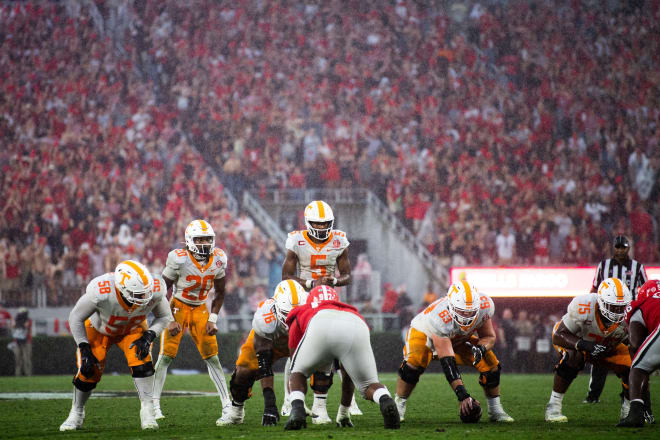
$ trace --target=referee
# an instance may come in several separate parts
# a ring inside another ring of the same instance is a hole
[[[593,293],[597,292],[598,287],[603,280],[607,278],[614,277],[620,279],[629,289],[634,299],[636,299],[638,288],[642,286],[648,279],[643,264],[629,257],[629,252],[630,246],[629,241],[624,235],[619,235],[614,238],[613,245],[613,257],[600,261],[593,283],[591,291]],[[607,373],[607,368],[592,365],[588,393],[583,403],[597,403],[604,387]],[[645,414],[647,421],[652,421],[653,417],[650,406],[650,402],[646,401],[648,405]]]

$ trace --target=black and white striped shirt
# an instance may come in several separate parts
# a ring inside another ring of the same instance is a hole
[[[604,279],[614,277],[620,279],[629,289],[634,299],[636,299],[637,293],[637,289],[643,285],[648,279],[643,264],[633,259],[628,259],[622,264],[614,259],[607,259],[600,262],[593,283],[593,290],[595,291]]]

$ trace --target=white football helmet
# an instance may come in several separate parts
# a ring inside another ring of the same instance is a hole
[[[627,286],[622,281],[617,278],[607,278],[601,282],[598,289],[597,298],[600,312],[605,318],[614,323],[618,323],[624,320],[626,308],[632,300],[632,295]]]
[[[319,240],[324,241],[329,237],[334,225],[334,216],[331,207],[326,203],[322,201],[313,201],[306,206],[304,213],[305,223],[309,235]],[[325,223],[325,228],[316,228],[312,227],[311,222],[320,223]]]
[[[449,312],[453,320],[461,326],[468,327],[472,325],[477,318],[480,308],[480,295],[476,288],[471,284],[466,281],[460,281],[450,286],[447,293],[448,299],[448,306]]]
[[[215,246],[215,234],[211,225],[207,222],[201,219],[192,221],[186,228],[185,233],[185,243],[189,251],[198,256],[206,258],[211,254]],[[196,243],[195,239],[201,237],[210,237],[211,239],[210,243]]]
[[[114,272],[114,280],[115,286],[126,300],[137,305],[145,305],[152,299],[153,295],[154,280],[148,269],[142,264],[133,260],[125,260],[117,265]]]
[[[297,281],[290,279],[281,281],[277,286],[273,298],[275,300],[274,309],[277,320],[286,327],[286,320],[290,311],[295,307],[306,303],[308,294],[302,286]]]

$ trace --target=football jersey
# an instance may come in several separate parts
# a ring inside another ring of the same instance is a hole
[[[225,253],[220,248],[215,248],[204,265],[195,259],[191,253],[185,249],[176,249],[171,251],[168,255],[165,267],[163,271],[163,276],[174,281],[173,297],[174,297],[189,305],[199,305],[205,303],[208,296],[209,291],[213,288],[214,280],[224,278],[227,264],[227,258]]]
[[[165,296],[166,290],[164,280],[158,276],[154,277],[153,297],[150,302],[144,305],[128,305],[115,287],[114,278],[114,273],[110,272],[95,278],[87,285],[85,296],[95,305],[97,311],[89,317],[93,328],[107,336],[114,336],[127,334],[146,320],[148,314],[156,308]],[[165,309],[169,311],[169,309],[165,300]]]
[[[269,298],[261,303],[254,315],[252,322],[252,327],[255,333],[261,337],[273,341],[274,348],[286,352],[288,349],[288,328],[276,318],[273,307],[275,303],[274,298]]]
[[[577,296],[572,300],[567,309],[567,313],[562,317],[562,321],[568,330],[573,334],[583,339],[611,347],[615,346],[624,341],[628,335],[626,327],[623,323],[615,323],[610,325],[609,328],[605,328],[600,315],[597,310],[597,292]]]
[[[344,232],[339,230],[333,230],[326,241],[318,244],[309,237],[307,230],[289,232],[286,242],[286,249],[290,250],[296,254],[298,258],[299,268],[299,277],[305,280],[314,279],[318,279],[324,277],[333,277],[336,269],[337,259],[350,244]]]
[[[493,316],[495,309],[492,299],[486,295],[480,295],[480,308],[476,318],[470,327],[461,326],[452,319],[448,306],[448,297],[443,297],[430,304],[426,309],[415,316],[411,322],[410,326],[427,335],[429,346],[433,347],[430,338],[434,335],[451,339],[455,341],[464,339],[466,340],[487,320]]]

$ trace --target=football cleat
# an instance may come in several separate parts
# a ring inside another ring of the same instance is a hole
[[[385,395],[380,398],[379,403],[381,413],[383,417],[385,429],[400,429],[400,419],[396,403],[389,395]]]
[[[624,420],[628,415],[630,410],[630,400],[624,398],[623,400],[622,398],[622,402],[620,410],[620,420]]]
[[[400,422],[403,422],[406,410],[406,406],[407,400],[402,398],[397,395],[394,400],[396,404],[400,419]]]
[[[72,408],[67,418],[62,424],[59,429],[61,431],[71,431],[76,430],[81,428],[84,420],[85,414],[84,410],[80,412]]]
[[[154,400],[154,411],[155,419],[157,420],[164,419],[165,417],[162,412],[161,407],[160,409],[160,404],[159,400]]]
[[[354,427],[353,422],[352,424],[350,410],[340,405],[337,415],[336,419],[336,423],[338,427]]]
[[[514,419],[505,412],[503,410],[491,413],[489,411],[489,421],[493,422],[504,423],[510,423],[514,422]]]
[[[154,409],[153,404],[144,405],[144,403],[141,407],[140,412],[141,428],[144,430],[157,430],[159,427],[154,416]]]
[[[548,404],[546,407],[545,418],[545,422],[558,423],[564,423],[568,421],[568,418],[561,413],[561,405]]]
[[[316,407],[312,406],[312,424],[328,424],[332,422],[327,412],[327,407]]]
[[[231,404],[223,410],[223,414],[216,422],[216,426],[223,426],[235,424],[242,424],[244,419],[245,412],[244,405],[235,405]]]
[[[306,414],[303,402],[300,400],[295,400],[292,404],[291,414],[285,426],[285,430],[299,430],[307,427],[306,420]]]
[[[647,408],[644,412],[644,418],[647,424],[656,424],[654,416],[651,410]]]
[[[637,401],[631,402],[629,411],[626,417],[619,422],[616,426],[619,427],[643,427],[645,422],[644,413],[644,407],[643,403]]]
[[[358,406],[355,397],[355,395],[353,395],[350,407],[349,406],[349,411],[350,415],[360,416],[364,414],[363,413]]]
[[[583,401],[582,403],[591,404],[600,403],[600,401],[598,398],[594,398],[588,395],[587,396]]]
[[[291,403],[289,399],[285,400],[283,404],[280,412],[281,416],[288,417],[290,416],[291,410]],[[304,406],[305,410],[307,416],[312,416],[312,411],[307,407],[305,402]]]

